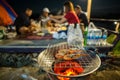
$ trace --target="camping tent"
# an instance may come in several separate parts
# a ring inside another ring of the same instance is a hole
[[[17,16],[17,15],[10,5],[4,0],[0,0],[0,25],[8,25],[13,24],[14,21]]]

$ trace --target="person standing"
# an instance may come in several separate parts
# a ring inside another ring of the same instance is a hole
[[[79,5],[76,5],[75,7],[75,11],[78,17],[81,22],[81,27],[83,32],[86,27],[87,27],[89,23],[86,15],[85,12],[84,13]]]
[[[68,1],[69,2],[65,2],[64,5],[64,15],[53,16],[49,16],[52,18],[50,19],[56,22],[62,24],[60,23],[68,22],[68,24],[73,24],[80,23],[80,21],[75,12],[72,2]]]
[[[79,25],[80,23],[80,21],[78,17],[75,12],[74,7],[72,2],[68,1],[64,3],[64,15],[58,16],[53,16],[49,17],[52,18],[50,19],[57,23],[61,23],[59,24],[66,22],[68,22],[68,26],[67,37],[68,43],[73,44],[77,44],[75,43],[80,42],[80,45],[83,41],[83,37],[82,32]]]

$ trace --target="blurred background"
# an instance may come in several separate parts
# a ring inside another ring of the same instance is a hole
[[[120,19],[120,0],[92,0],[91,15],[91,21],[92,21],[98,26],[111,29],[112,30],[114,30],[116,25],[115,23],[114,25],[115,21],[113,21],[113,19],[118,20]],[[32,18],[36,18],[41,14],[42,10],[44,7],[48,7],[50,10],[52,14],[59,14],[61,13],[63,9],[63,5],[66,0],[7,0],[7,1],[12,7],[16,12],[18,14],[19,14],[25,10],[26,8],[30,8],[34,11],[33,12]],[[72,1],[74,4],[75,5],[79,4],[86,13],[87,9],[87,4],[88,0],[69,0]],[[98,20],[98,18],[101,19],[107,19],[107,20]],[[108,19],[112,19],[112,21],[109,20]],[[97,17],[97,21],[96,19]]]

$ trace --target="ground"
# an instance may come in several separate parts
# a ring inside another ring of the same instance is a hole
[[[0,69],[0,80],[50,80],[48,76],[45,72],[41,70],[36,62],[34,62],[29,65],[23,66],[18,68],[8,67],[1,66]],[[114,57],[111,59],[103,60],[101,66],[98,70],[91,74],[90,73],[89,80],[120,80],[120,64],[119,60],[120,62],[120,57]],[[30,76],[28,77],[32,79],[25,79],[25,76]]]

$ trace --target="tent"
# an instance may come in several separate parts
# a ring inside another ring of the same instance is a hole
[[[17,15],[10,5],[4,0],[0,0],[0,25],[4,25],[4,26],[13,24],[15,19],[16,19]]]

